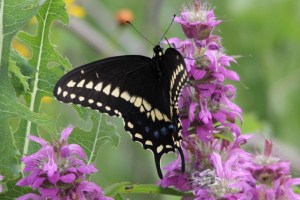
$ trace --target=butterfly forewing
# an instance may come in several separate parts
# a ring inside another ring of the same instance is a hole
[[[147,68],[151,59],[143,56],[121,56],[119,57],[109,58],[88,64],[75,69],[63,76],[57,83],[54,90],[54,94],[58,100],[66,103],[70,102],[75,104],[79,104],[83,106],[99,110],[101,112],[107,113],[112,116],[119,116],[130,111],[131,106],[130,104],[122,103],[128,97],[127,93],[135,93],[138,88],[134,87],[136,85],[131,81],[126,81],[133,76],[140,73]],[[138,75],[135,81],[139,81]]]
[[[170,48],[166,52],[166,54],[159,57],[150,58],[138,55],[113,57],[94,62],[75,69],[63,76],[57,83],[54,90],[54,94],[57,99],[65,103],[72,103],[95,109],[113,116],[123,117],[125,129],[131,134],[133,140],[141,143],[145,149],[150,149],[154,154],[159,177],[163,177],[159,165],[161,156],[166,153],[180,148],[180,142],[181,138],[180,133],[181,126],[177,114],[177,99],[186,79],[186,74],[183,60],[181,54],[174,49]],[[157,68],[160,68],[162,74],[158,73]]]

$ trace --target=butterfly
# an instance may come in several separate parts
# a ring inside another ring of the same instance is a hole
[[[111,57],[93,62],[74,69],[69,72],[59,79],[54,88],[54,95],[60,102],[78,104],[85,107],[89,107],[112,116],[123,118],[125,130],[129,132],[133,141],[140,142],[144,149],[150,149],[153,153],[157,171],[159,177],[162,178],[162,173],[160,165],[161,158],[163,154],[177,150],[180,154],[182,165],[182,171],[185,170],[184,156],[181,147],[181,132],[182,126],[178,114],[178,98],[187,80],[187,74],[184,60],[181,54],[175,48],[169,47],[164,53],[161,45],[156,45],[153,50],[154,54],[152,58],[147,57],[140,55],[130,55]]]

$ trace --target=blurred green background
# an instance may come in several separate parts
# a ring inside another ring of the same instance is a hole
[[[223,1],[211,0],[211,7],[215,9],[216,16],[224,21],[214,32],[223,38],[223,44],[227,54],[239,56],[238,64],[231,67],[239,73],[242,82],[233,84],[237,87],[236,103],[244,110],[244,120],[241,126],[244,133],[256,133],[251,145],[257,148],[263,145],[263,138],[270,138],[275,142],[274,153],[285,158],[293,161],[293,171],[295,175],[299,175],[300,157],[296,154],[300,149],[300,119],[299,115],[300,109],[300,1],[294,0],[231,0]],[[71,17],[69,28],[55,23],[51,37],[52,42],[57,45],[57,49],[70,60],[74,67],[110,56],[124,54],[142,54],[152,56],[152,46],[140,36],[130,26],[120,26],[116,18],[116,13],[122,9],[126,8],[131,10],[134,18],[132,22],[152,43],[157,43],[170,23],[173,14],[179,14],[181,9],[188,1],[172,0],[121,0],[78,0],[74,1],[67,0]],[[158,180],[152,155],[149,151],[144,151],[140,145],[131,141],[129,135],[123,131],[122,122],[118,119],[108,118],[113,124],[118,124],[121,139],[120,146],[116,149],[107,144],[101,148],[95,164],[101,171],[92,179],[104,187],[117,182],[130,181],[137,183],[152,183]],[[176,37],[184,38],[179,25],[174,23],[166,36],[167,38]],[[164,157],[163,166],[176,157],[170,154]],[[154,195],[146,198],[147,199],[179,199]],[[127,196],[133,199],[146,199],[142,196]]]

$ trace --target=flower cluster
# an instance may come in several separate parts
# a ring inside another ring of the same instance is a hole
[[[173,186],[182,191],[192,191],[197,200],[204,199],[208,200],[223,199],[300,199],[300,196],[295,194],[291,188],[291,185],[299,184],[299,179],[291,179],[289,175],[290,171],[289,162],[271,159],[270,153],[262,157],[253,155],[240,148],[252,136],[248,135],[241,135],[240,129],[236,123],[242,120],[242,110],[231,101],[235,98],[236,91],[234,86],[227,81],[240,81],[237,73],[231,69],[230,65],[237,62],[233,57],[226,55],[221,44],[221,38],[213,33],[215,27],[222,22],[216,19],[213,10],[209,8],[208,4],[198,0],[194,0],[193,4],[183,10],[180,16],[176,17],[174,21],[181,25],[187,39],[171,38],[168,42],[182,54],[185,59],[187,71],[189,75],[189,83],[183,90],[178,104],[180,117],[182,124],[182,148],[185,156],[186,172],[181,174],[181,162],[180,158],[165,167],[166,172],[159,184],[164,187]]]
[[[68,144],[67,140],[73,129],[73,127],[68,127],[62,131],[60,140],[51,144],[47,143],[44,139],[33,136],[29,136],[29,139],[38,143],[41,145],[41,149],[35,153],[28,156],[23,157],[22,161],[25,165],[24,172],[28,175],[17,182],[17,186],[29,186],[39,192],[38,194],[29,193],[18,198],[18,200],[37,199],[87,199],[108,200],[112,199],[104,196],[100,187],[93,183],[88,181],[86,176],[97,171],[97,169],[92,165],[88,165],[83,161],[87,158],[82,149],[78,144]]]
[[[248,171],[252,174],[252,178],[256,181],[256,195],[258,199],[268,199],[266,200],[273,199],[300,199],[300,195],[294,193],[292,186],[300,185],[300,178],[291,178],[290,163],[291,162],[283,161],[276,157],[273,157],[272,152],[272,143],[266,139],[265,144],[265,149],[263,154],[254,156],[251,160],[252,161],[248,167]]]

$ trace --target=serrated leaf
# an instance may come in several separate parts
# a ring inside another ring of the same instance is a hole
[[[0,121],[6,121],[4,122],[10,121],[7,119],[14,118],[21,118],[28,121],[32,121],[33,123],[38,124],[45,130],[55,130],[55,124],[48,116],[33,112],[29,110],[29,108],[24,105],[19,103],[14,92],[14,89],[5,74],[6,73],[1,73],[0,69]],[[20,150],[23,150],[25,139],[25,131],[22,136],[12,134],[12,131],[7,131],[10,130],[9,123],[6,123],[6,130],[5,132],[4,129],[0,129],[0,133],[1,137],[11,137],[10,142],[3,144],[15,154],[18,154]],[[9,154],[5,154],[1,156],[3,159],[10,159],[12,158],[3,158],[10,156]],[[17,144],[23,144],[22,147],[16,146],[13,142],[17,142]],[[5,163],[6,166],[13,168],[13,166],[9,166],[9,163]],[[1,167],[4,167],[0,165],[0,172],[2,171]]]
[[[19,39],[26,43],[32,48],[33,56],[29,61],[29,64],[36,67],[34,71],[32,91],[30,101],[30,110],[35,112],[39,111],[41,100],[42,97],[48,95],[52,95],[53,86],[58,78],[63,74],[63,69],[56,67],[49,68],[48,65],[51,62],[55,62],[68,69],[71,69],[71,65],[67,59],[62,57],[54,48],[53,44],[49,41],[50,27],[53,21],[57,20],[64,24],[68,24],[68,16],[65,9],[65,2],[61,0],[46,0],[39,10],[36,16],[38,23],[38,29],[36,35],[31,35],[25,32],[21,32],[17,35],[18,39]],[[27,129],[26,136],[30,132],[33,134],[37,134],[37,127],[29,121],[27,125]]]
[[[17,102],[16,96],[14,90],[4,72],[2,74],[0,69],[0,119],[1,123],[0,128],[0,134],[1,138],[0,143],[1,152],[6,152],[0,156],[0,171],[2,175],[9,177],[15,177],[17,173],[19,173],[18,158],[20,157],[19,150],[16,145],[16,141],[21,140],[23,141],[19,142],[24,144],[25,137],[16,137],[13,133],[9,125],[10,123],[10,118],[20,117],[24,119],[33,121],[35,123],[40,124],[42,128],[49,129],[54,129],[55,125],[47,116],[32,112],[25,106]]]
[[[0,163],[0,173],[7,178],[14,178],[19,171],[19,162],[17,158],[19,154],[18,148],[16,146],[16,139],[10,126],[10,118],[21,118],[32,121],[39,124],[46,129],[54,129],[54,124],[50,122],[48,117],[32,112],[25,106],[19,103],[16,96],[15,91],[10,82],[8,75],[9,57],[11,40],[14,36],[27,22],[36,12],[39,7],[40,0],[16,0],[12,1],[2,0],[0,3],[0,117],[1,123],[0,131],[1,141],[0,139],[1,152],[6,152],[1,154]]]
[[[82,146],[88,158],[88,163],[90,163],[94,160],[99,149],[102,145],[108,142],[110,142],[113,146],[117,146],[119,142],[119,135],[117,134],[116,127],[113,125],[108,123],[104,114],[102,114],[96,111],[92,111],[92,113],[91,118],[94,124],[92,129],[90,132],[86,132],[81,130],[77,128],[71,136],[69,142],[72,143],[70,142],[76,143]]]
[[[9,73],[13,75],[10,75],[12,84],[18,97],[21,95],[25,95],[27,96],[29,95],[25,93],[28,91],[29,87],[31,84],[31,78],[34,71],[33,72],[33,67],[32,67],[28,64],[28,60],[23,57],[19,54],[13,49],[11,49],[10,58],[10,63],[15,63],[17,68],[13,70],[17,70],[21,73],[20,76],[22,82],[19,81],[21,80],[11,72]],[[22,77],[23,75],[24,79],[22,81]],[[27,78],[28,76],[28,80]],[[26,88],[26,92],[25,90]]]
[[[30,121],[49,131],[54,131],[55,124],[53,122],[50,118],[44,115],[33,112],[27,107],[19,102],[16,96],[15,90],[12,86],[8,74],[10,46],[13,37],[20,28],[26,24],[29,19],[35,14],[40,5],[41,1],[39,0],[16,0],[12,1],[6,0],[2,0],[0,3],[0,75],[0,119],[1,123],[0,128],[0,144],[1,148],[0,165],[0,174],[5,176],[7,180],[18,177],[20,170],[20,161],[19,159],[22,154],[20,150],[23,150],[21,143],[24,147],[24,138],[26,138],[25,131],[23,132],[22,136],[15,136],[10,124],[14,124],[14,128],[19,122],[21,118],[21,121]],[[19,192],[22,190],[15,189],[15,184],[8,184],[8,190],[7,194],[12,194],[12,190]]]
[[[23,91],[26,92],[29,88],[28,81],[30,77],[28,76],[24,76],[21,71],[19,67],[17,67],[16,62],[17,61],[10,60],[9,63],[9,70],[13,75],[14,76],[20,81],[18,82],[16,82],[14,88],[18,87],[20,91],[19,92],[20,94],[22,90]],[[20,85],[17,83],[20,83],[22,88],[21,88],[16,85]],[[13,80],[15,80],[14,78]]]
[[[10,51],[10,47],[11,41],[14,36],[26,23],[36,12],[39,7],[40,0],[16,0],[12,1],[8,0],[1,0],[0,3],[0,68],[2,68],[2,73],[8,74],[8,64]]]
[[[16,64],[20,69],[20,70],[24,76],[26,76],[31,77],[33,73],[34,72],[33,67],[28,64],[28,60],[22,56],[17,52],[13,49],[11,49],[10,58],[10,60],[12,60],[16,62]]]

